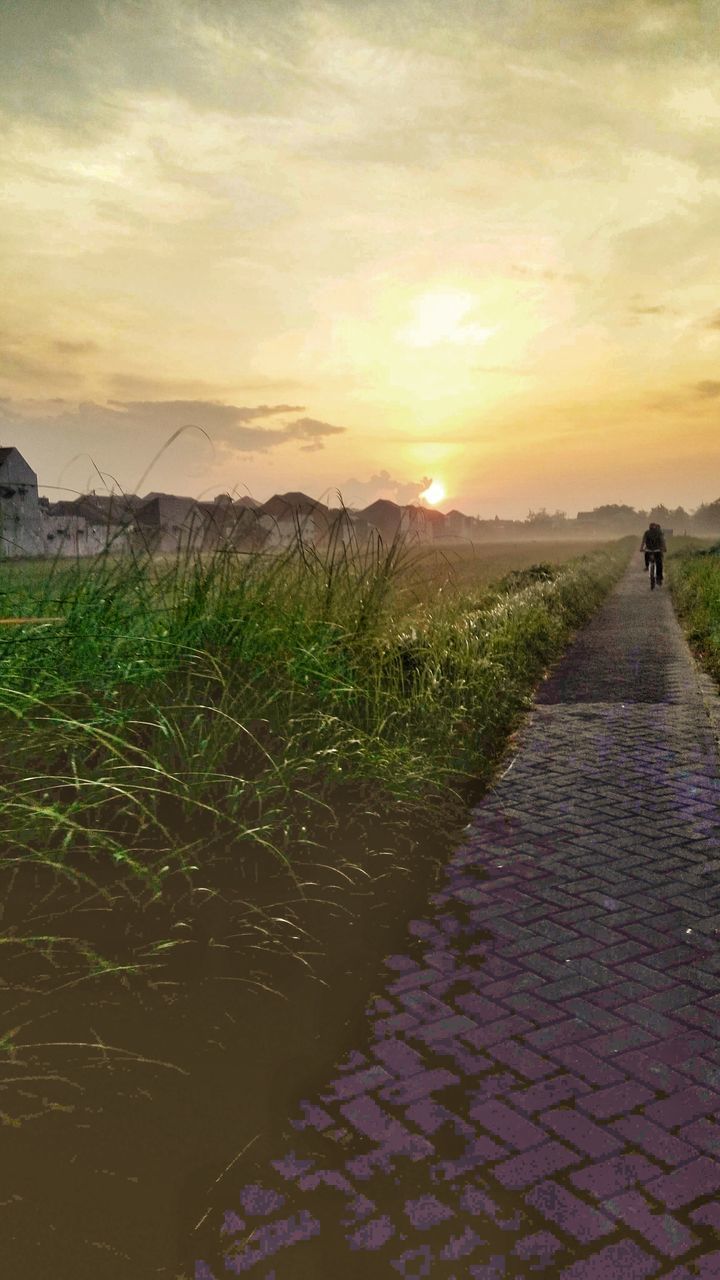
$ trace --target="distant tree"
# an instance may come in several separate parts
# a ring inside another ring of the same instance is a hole
[[[549,513],[544,507],[538,511],[529,511],[525,523],[536,528],[544,528],[556,527],[567,520],[567,513],[563,511],[557,510],[553,513]]]
[[[625,504],[604,504],[593,509],[592,514],[597,518],[601,520],[610,520],[631,519],[635,520],[640,513],[630,506]]]
[[[692,523],[695,529],[699,531],[703,531],[714,532],[720,529],[720,498],[719,498],[708,504],[703,503],[695,512],[692,519]]]
[[[657,523],[664,527],[670,525],[671,519],[671,513],[667,507],[663,504],[658,504],[649,511],[649,520]]]

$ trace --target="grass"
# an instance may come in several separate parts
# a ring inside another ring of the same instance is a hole
[[[261,949],[300,941],[297,924],[268,913],[262,886],[280,871],[291,879],[303,859],[342,860],[332,851],[349,831],[357,850],[379,829],[384,840],[459,824],[469,788],[486,779],[535,684],[578,626],[591,614],[628,559],[626,540],[563,563],[527,563],[540,547],[493,548],[493,554],[427,554],[401,544],[346,548],[337,542],[321,553],[301,543],[276,556],[222,554],[159,560],[141,556],[101,557],[89,563],[6,563],[0,571],[3,614],[65,619],[63,624],[4,627],[0,635],[0,807],[5,955],[25,956],[29,971],[93,976],[171,972],[186,935],[206,898],[240,886],[245,901],[244,940]],[[565,560],[574,548],[542,544],[545,556]]]
[[[0,565],[4,616],[62,617],[63,623],[0,627],[0,987],[1,1122],[14,1189],[7,1234],[13,1274],[55,1275],[61,1254],[76,1275],[98,1275],[97,1247],[108,1278],[165,1273],[178,1249],[178,1220],[183,1222],[182,1274],[191,1274],[202,1223],[241,1144],[262,1130],[257,1148],[269,1153],[302,1084],[347,1052],[385,955],[408,945],[406,922],[426,907],[436,865],[455,846],[471,800],[488,780],[539,679],[619,575],[636,542],[633,538],[569,560],[563,543],[424,554],[402,546],[314,550],[298,545],[278,557],[219,555],[193,560],[102,558],[92,562]]]
[[[708,540],[688,539],[686,543],[668,562],[670,584],[675,606],[690,643],[699,659],[716,680],[720,681],[720,543]]]

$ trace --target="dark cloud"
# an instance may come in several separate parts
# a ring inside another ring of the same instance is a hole
[[[214,404],[223,395],[233,396],[240,392],[267,394],[269,392],[281,393],[317,390],[313,385],[297,379],[264,377],[245,382],[239,382],[234,379],[223,384],[210,383],[198,377],[185,380],[177,377],[165,378],[157,374],[147,375],[116,371],[108,376],[108,384],[113,392],[113,402],[122,403],[179,400]]]
[[[303,85],[299,55],[309,36],[292,0],[244,0],[240,6],[235,0],[178,0],[170,6],[161,0],[3,0],[0,48],[0,103],[9,115],[48,120],[57,126],[91,137],[123,122],[119,95],[164,94],[178,95],[199,106],[239,112],[275,113],[280,95]],[[202,27],[213,29],[216,45],[236,41],[239,49],[254,48],[266,56],[242,61],[242,75],[208,75],[210,50],[201,37]]]
[[[702,380],[694,384],[693,389],[698,397],[704,399],[713,399],[720,396],[720,381],[716,380]]]
[[[52,350],[62,355],[79,355],[88,354],[99,350],[98,344],[90,340],[82,341],[60,340],[54,340],[49,344]]]
[[[253,424],[299,410],[304,406],[286,404],[245,406],[198,400],[130,401],[109,400],[105,405],[97,402],[39,401],[12,402],[2,411],[6,421],[13,426],[40,422],[54,430],[70,433],[79,430],[100,442],[105,433],[127,433],[128,439],[168,437],[184,429],[199,429],[215,443],[221,443],[236,452],[262,453],[293,441],[300,442],[302,448],[316,450],[322,448],[324,439],[344,432],[344,428],[311,418],[301,418],[266,426]]]
[[[199,426],[209,431],[215,428],[225,428],[260,419],[300,410],[305,406],[288,404],[249,406],[241,406],[206,400],[147,400],[129,401],[112,399],[107,402],[113,411],[118,410],[133,419],[140,418],[145,422],[173,429],[183,425]]]
[[[646,407],[652,410],[676,412],[691,412],[699,409],[705,402],[712,401],[720,397],[720,380],[706,379],[697,382],[677,391],[661,394],[646,402]]]
[[[79,383],[79,374],[61,360],[48,358],[45,351],[39,350],[38,345],[33,339],[0,333],[0,376],[8,379],[27,378],[43,383],[60,381],[69,386]]]
[[[286,424],[285,430],[291,436],[298,439],[305,438],[315,441],[321,437],[343,433],[346,429],[311,418],[301,418]]]
[[[630,312],[635,315],[657,315],[670,313],[671,309],[664,305],[648,305],[644,306],[636,305],[629,308]]]

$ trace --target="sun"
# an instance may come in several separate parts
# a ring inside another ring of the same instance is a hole
[[[398,333],[401,340],[410,347],[427,348],[441,346],[472,347],[484,344],[495,331],[495,326],[485,326],[468,319],[478,302],[473,294],[456,290],[436,290],[426,292],[415,299],[413,306],[413,322]]]
[[[440,481],[433,479],[425,490],[418,496],[433,506],[444,499],[446,495],[446,491],[444,486]]]

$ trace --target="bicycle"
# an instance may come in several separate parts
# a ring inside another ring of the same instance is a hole
[[[649,565],[650,589],[654,590],[656,585],[662,585],[661,581],[657,583],[657,567],[656,558],[664,553],[658,549],[644,549],[642,554],[649,556]]]

